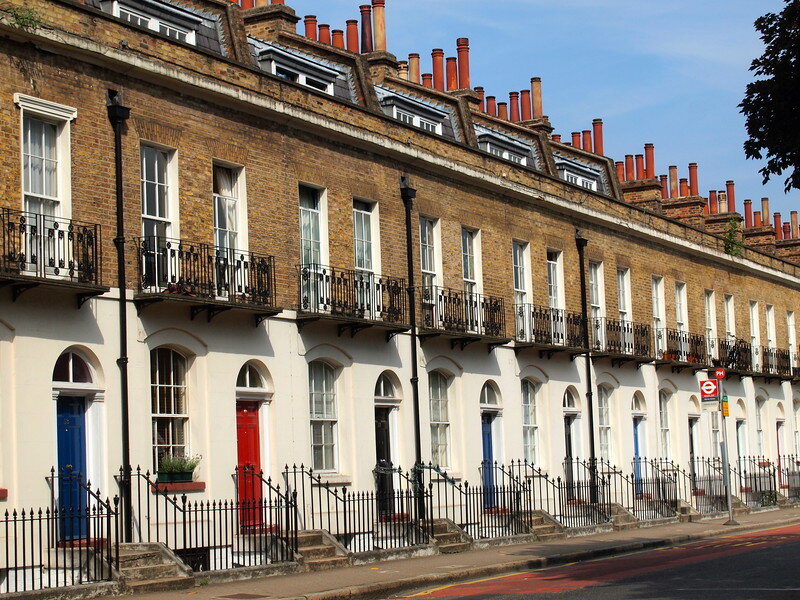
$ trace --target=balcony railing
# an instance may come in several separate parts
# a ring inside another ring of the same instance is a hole
[[[606,318],[591,319],[592,349],[596,351],[628,356],[651,357],[652,341],[651,327],[645,324],[635,323],[630,321]]]
[[[2,256],[0,260],[0,276],[38,278],[99,286],[100,268],[100,225],[73,220],[4,208],[0,212],[0,226],[2,230]]]
[[[584,347],[584,328],[582,316],[578,313],[569,312],[565,310],[545,307],[531,304],[517,304],[515,308],[516,331],[515,335],[517,342],[576,348]]]
[[[782,376],[791,376],[792,374],[790,353],[787,349],[771,348],[761,348],[761,373]]]
[[[422,315],[422,328],[447,332],[469,334],[498,338],[506,336],[504,301],[500,298],[434,286],[420,288]]]
[[[735,372],[748,372],[752,370],[752,348],[750,344],[743,340],[729,339],[717,339],[711,341],[711,345],[715,347],[715,352],[716,356],[714,364]]]
[[[404,278],[390,277],[366,271],[342,269],[316,264],[300,265],[300,295],[299,310],[305,313],[324,314],[349,319],[357,319],[399,325],[407,325],[407,301],[406,284]]]
[[[686,363],[697,364],[707,364],[706,339],[704,335],[674,329],[662,328],[656,330],[655,337],[656,359]]]
[[[145,294],[173,295],[177,297],[195,298],[199,301],[214,301],[265,307],[275,307],[275,274],[274,257],[201,243],[163,237],[144,237],[137,239],[138,257],[139,292]]]

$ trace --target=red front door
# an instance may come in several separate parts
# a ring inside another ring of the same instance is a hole
[[[261,509],[262,487],[261,478],[259,410],[259,404],[251,402],[237,402],[237,441],[238,463],[238,489],[240,520],[242,526],[255,526],[261,523]]]

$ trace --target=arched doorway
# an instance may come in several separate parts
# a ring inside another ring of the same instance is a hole
[[[380,514],[394,514],[395,465],[397,459],[396,443],[397,415],[400,401],[398,389],[393,377],[388,373],[383,373],[377,380],[374,393],[375,427],[375,473],[379,507]]]
[[[493,508],[497,506],[495,484],[495,469],[498,456],[496,449],[497,442],[495,429],[501,409],[499,400],[500,396],[494,382],[487,381],[481,389],[480,400],[482,443],[482,480],[484,487],[484,509]]]
[[[633,466],[636,485],[636,493],[642,493],[642,482],[643,472],[646,472],[644,464],[647,454],[647,449],[646,430],[645,423],[647,415],[647,411],[645,401],[642,393],[638,391],[634,394],[631,405],[633,441]]]
[[[562,404],[564,431],[565,454],[564,459],[564,473],[568,499],[573,499],[575,492],[575,478],[577,466],[576,461],[579,454],[580,443],[578,426],[580,413],[576,394],[572,388],[568,388],[564,394]]]

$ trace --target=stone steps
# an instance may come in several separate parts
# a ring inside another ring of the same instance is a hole
[[[194,579],[176,562],[170,559],[171,555],[161,546],[157,544],[137,544],[128,546],[124,545],[120,547],[119,572],[127,587],[134,592],[166,591],[191,588],[194,584]]]
[[[194,587],[194,579],[189,577],[174,577],[164,579],[136,581],[128,582],[127,587],[134,593],[139,593],[163,591],[182,590]]]
[[[340,555],[338,548],[329,541],[321,531],[303,531],[298,534],[298,552],[303,558],[303,562],[308,570],[313,571],[322,571],[349,566],[351,561],[348,556]]]

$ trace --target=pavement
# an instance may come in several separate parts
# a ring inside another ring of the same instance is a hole
[[[800,507],[737,515],[738,526],[724,526],[725,519],[714,519],[691,523],[679,523],[632,530],[610,532],[561,540],[494,547],[454,554],[395,560],[322,572],[301,573],[226,583],[202,585],[186,590],[141,594],[141,598],[149,600],[172,600],[185,597],[194,600],[367,600],[383,598],[417,589],[565,564],[650,549],[660,548],[707,538],[785,526],[800,523]]]

